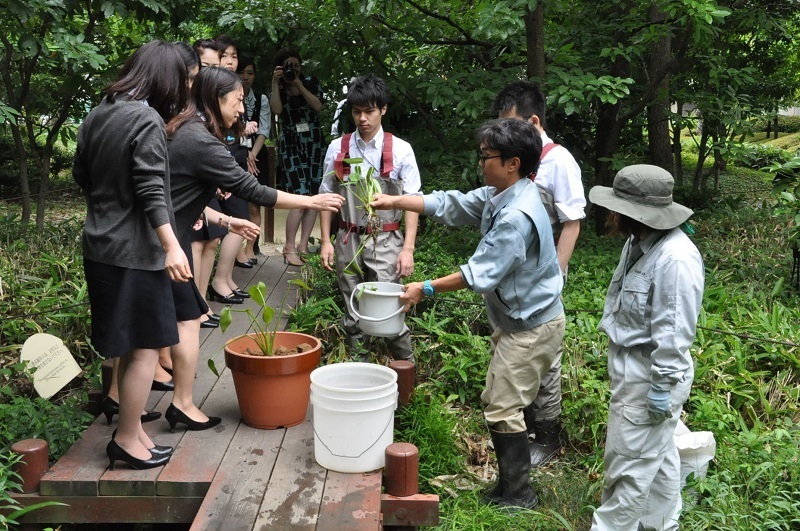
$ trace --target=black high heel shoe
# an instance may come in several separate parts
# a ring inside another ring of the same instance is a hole
[[[135,469],[140,470],[153,468],[164,465],[170,460],[171,455],[154,456],[151,451],[151,458],[144,460],[136,458],[132,456],[118,445],[113,439],[107,444],[106,452],[110,462],[109,467],[110,470],[115,470],[115,462],[118,460],[123,461]]]
[[[233,295],[244,298],[244,299],[251,298],[250,294],[247,292],[238,288],[232,291]]]
[[[169,446],[154,445],[154,447],[148,449],[154,457],[171,456],[174,452],[174,448]],[[117,429],[112,432],[112,440],[115,440]]]
[[[158,391],[174,391],[174,380],[170,379],[169,381],[164,382],[153,380],[151,386],[151,390]]]
[[[225,304],[243,304],[243,297],[236,296],[233,292],[230,295],[224,296],[217,292],[213,287],[209,285],[208,290],[208,295],[211,300],[221,302]]]
[[[170,426],[170,431],[174,434],[175,426],[179,423],[186,424],[188,429],[192,431],[201,431],[211,428],[220,424],[222,419],[219,417],[209,417],[209,420],[205,422],[201,422],[193,420],[171,403],[165,414],[165,418]]]
[[[220,315],[215,313],[210,313],[212,314],[205,314],[208,315],[209,320],[213,321],[218,322],[220,321],[221,317]]]
[[[219,321],[216,321],[209,319],[201,322],[201,328],[215,328],[219,327]]]
[[[101,402],[101,411],[106,417],[108,426],[111,425],[113,417],[119,414],[119,404],[108,396],[105,396]],[[154,421],[162,417],[161,412],[152,411],[148,411],[141,415],[141,422],[144,423]]]
[[[233,266],[242,268],[251,269],[254,267],[252,263],[249,262],[249,260],[245,262],[241,262],[237,259],[236,258]]]

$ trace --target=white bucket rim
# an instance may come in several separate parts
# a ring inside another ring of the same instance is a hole
[[[311,373],[310,378],[312,386],[316,386],[321,390],[347,394],[353,394],[375,392],[396,385],[397,381],[397,373],[393,370],[382,365],[360,362],[343,362],[326,365],[315,369]],[[386,376],[391,380],[386,383],[374,386],[357,389],[348,389],[336,387],[319,382],[320,376],[328,372],[350,369],[366,369]]]

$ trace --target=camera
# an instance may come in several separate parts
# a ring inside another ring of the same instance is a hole
[[[283,67],[283,77],[287,82],[292,82],[297,78],[297,73],[292,62],[287,62]]]

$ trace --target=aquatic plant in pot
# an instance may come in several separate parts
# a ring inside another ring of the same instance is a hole
[[[319,365],[321,353],[321,342],[315,337],[297,332],[277,331],[288,291],[284,294],[279,312],[267,304],[266,285],[262,282],[248,288],[251,298],[261,309],[259,316],[249,308],[243,310],[226,308],[221,311],[220,326],[224,333],[233,320],[233,313],[243,313],[247,315],[254,332],[231,339],[225,345],[225,362],[232,375],[242,418],[247,425],[263,429],[272,429],[297,425],[305,419],[310,398],[310,374]],[[309,289],[301,280],[296,279],[288,282],[303,289]],[[274,325],[269,328],[274,318]]]

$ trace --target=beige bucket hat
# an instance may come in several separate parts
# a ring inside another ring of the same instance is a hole
[[[693,214],[692,210],[673,201],[672,196],[674,180],[669,172],[657,166],[641,164],[628,166],[620,170],[614,178],[613,187],[595,186],[590,190],[589,197],[591,202],[634,219],[654,229],[662,230],[671,229],[682,224]]]

